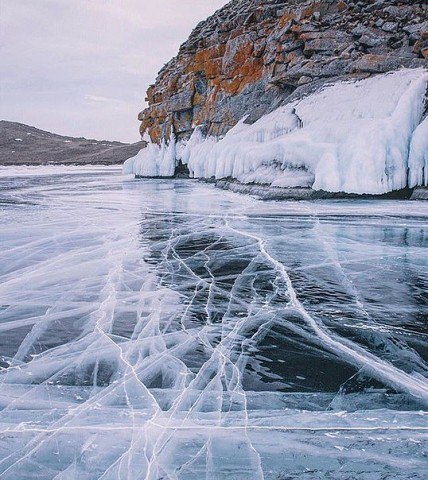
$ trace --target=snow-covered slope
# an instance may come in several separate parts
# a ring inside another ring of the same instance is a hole
[[[98,140],[65,136],[60,135],[46,131],[24,124],[4,120],[0,120],[0,165],[16,166],[21,165],[52,165],[77,164],[81,165],[100,164],[122,164],[129,156],[134,155],[145,145],[142,141],[132,144],[127,144],[115,141]]]
[[[306,187],[334,192],[380,194],[410,186],[427,183],[427,120],[422,122],[428,78],[428,73],[424,68],[384,74],[358,81],[340,82],[329,86],[303,99],[279,108],[251,125],[244,124],[244,118],[222,138],[205,138],[197,128],[187,143],[171,140],[168,146],[151,144],[125,163],[124,172],[144,176],[172,176],[178,159],[187,165],[192,177],[217,178],[233,177],[244,183],[258,183],[286,187]]]

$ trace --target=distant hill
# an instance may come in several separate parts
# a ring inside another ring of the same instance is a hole
[[[0,125],[0,165],[11,165],[30,164],[34,165],[51,164],[122,164],[126,159],[135,155],[146,143],[140,142],[129,144],[113,141],[102,141],[62,136],[45,131],[23,124],[1,120]]]

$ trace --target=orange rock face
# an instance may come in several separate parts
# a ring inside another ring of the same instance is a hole
[[[179,54],[160,71],[155,83],[147,91],[148,108],[140,113],[141,133],[147,132],[155,143],[174,135],[178,138],[188,138],[196,126],[201,126],[208,135],[223,135],[246,114],[250,121],[269,111],[291,95],[295,96],[301,90],[303,94],[312,82],[364,74],[372,74],[405,66],[409,67],[425,65],[427,56],[426,39],[421,36],[427,27],[421,22],[419,38],[417,20],[427,14],[425,0],[415,1],[410,5],[392,0],[399,10],[388,10],[386,1],[383,8],[370,9],[370,2],[349,3],[342,0],[234,0],[205,21],[200,23],[180,49]],[[398,11],[402,19],[397,31],[390,32],[382,30],[382,24],[394,21]]]

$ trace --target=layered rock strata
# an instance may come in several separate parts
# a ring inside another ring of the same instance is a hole
[[[148,108],[140,113],[141,133],[147,133],[155,144],[170,139],[172,133],[177,140],[188,139],[196,126],[201,127],[206,135],[222,136],[243,117],[249,115],[246,121],[250,123],[280,106],[315,90],[324,83],[340,79],[361,78],[398,69],[426,66],[428,62],[428,3],[424,0],[365,0],[355,1],[333,0],[233,0],[206,20],[200,23],[181,47],[178,55],[166,64],[147,93]]]

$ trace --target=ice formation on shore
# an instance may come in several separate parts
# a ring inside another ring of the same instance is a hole
[[[257,183],[285,187],[307,187],[334,192],[379,194],[427,183],[427,120],[423,121],[428,74],[425,69],[407,69],[358,81],[340,82],[326,87],[303,99],[279,108],[249,126],[243,119],[222,138],[205,138],[197,128],[187,143],[171,141],[160,146],[153,144],[125,162],[124,172],[143,176],[172,176],[177,159],[187,165],[193,178],[218,178],[232,177],[244,183]]]
[[[164,140],[160,146],[153,143],[148,142],[147,147],[140,150],[137,155],[127,160],[124,165],[124,173],[134,173],[137,175],[145,177],[171,177],[174,175],[176,163],[176,143],[174,138],[167,144]]]
[[[413,134],[410,147],[409,162],[409,170],[410,174],[409,179],[409,186],[413,187],[417,185],[428,185],[428,117],[426,117],[416,129]]]

